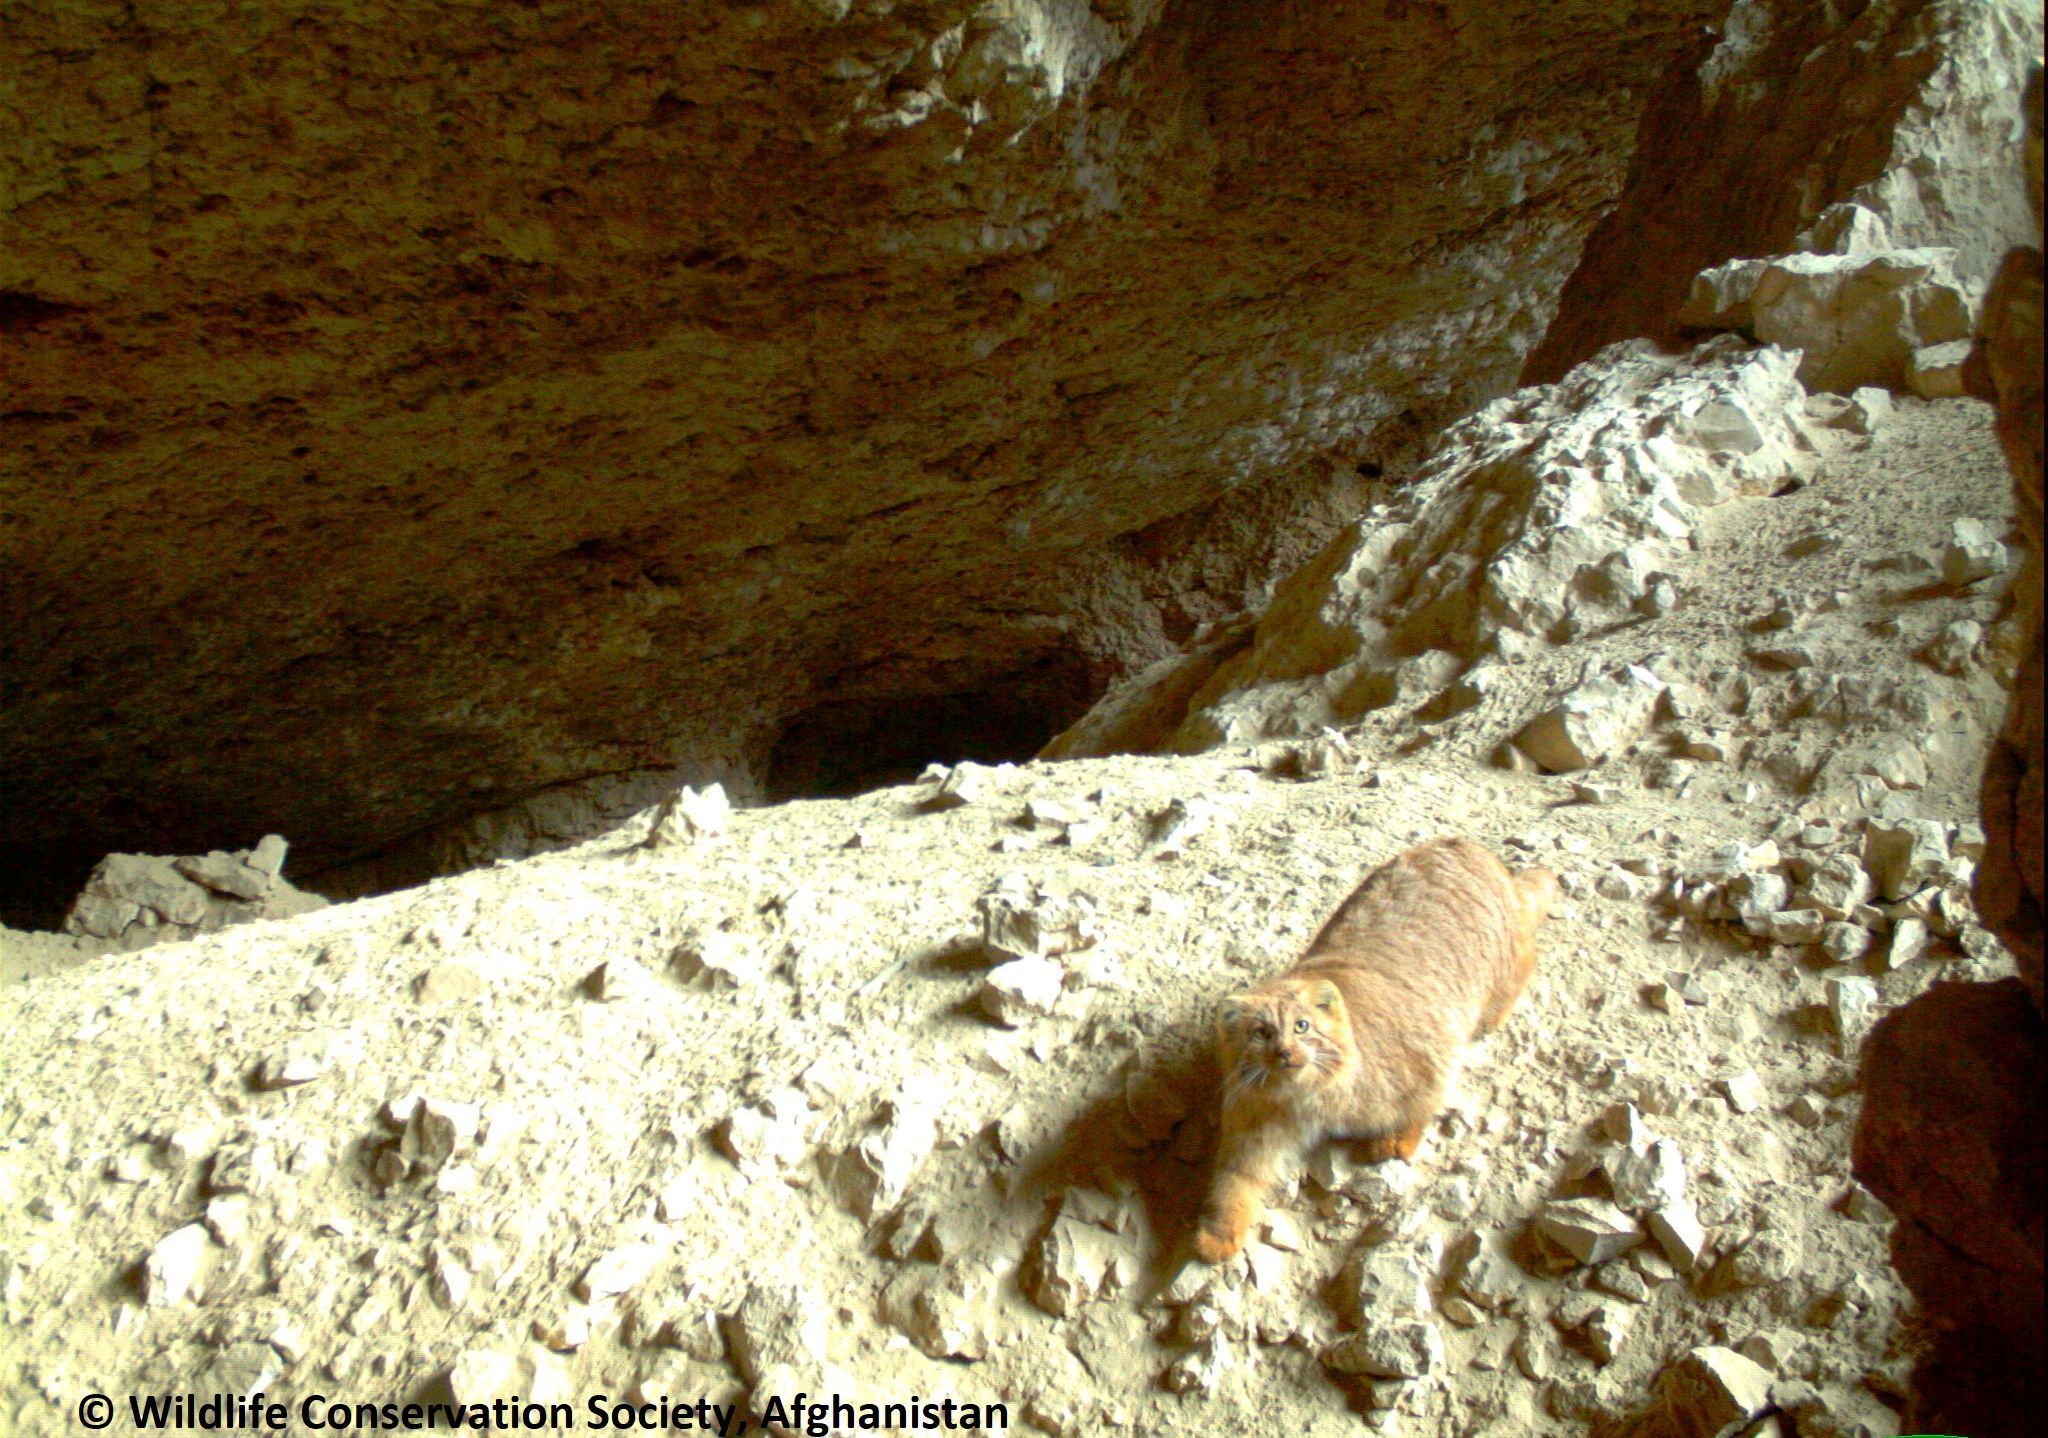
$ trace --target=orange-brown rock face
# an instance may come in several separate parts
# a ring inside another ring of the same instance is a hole
[[[1141,658],[1151,621],[1087,616],[1068,579],[1073,555],[1321,454],[1353,462],[1511,380],[1597,212],[1617,190],[1646,88],[1694,43],[1705,0],[1634,5],[1163,3],[640,5],[58,5],[11,5],[0,38],[10,79],[0,306],[5,351],[4,842],[18,852],[207,849],[280,829],[316,864],[561,781],[677,764],[746,775],[792,716],[835,701],[987,691],[1034,675],[1071,706],[1090,664]]]

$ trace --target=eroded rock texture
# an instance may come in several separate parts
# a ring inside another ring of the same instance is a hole
[[[292,836],[309,868],[565,782],[675,768],[748,788],[791,719],[847,704],[876,733],[919,722],[922,702],[1045,687],[1049,728],[1077,713],[1098,673],[1159,651],[1172,619],[1140,580],[1147,551],[1076,578],[1075,556],[1314,462],[1349,470],[1506,386],[1543,327],[1587,230],[1618,190],[1644,99],[1718,4],[1310,4],[1131,0],[652,7],[618,4],[237,7],[143,2],[114,8],[22,3],[6,14],[8,238],[0,253],[8,375],[2,843],[37,851],[231,847],[270,827]]]
[[[2004,156],[2019,111],[2018,80],[2041,46],[2041,8],[2015,0],[1962,4],[1941,0],[1874,0],[1846,6],[1735,4],[1720,24],[1697,40],[1702,62],[1654,97],[1645,115],[1626,192],[1592,237],[1561,301],[1558,319],[1527,363],[1524,382],[1549,382],[1609,342],[1641,335],[1668,337],[1696,273],[1731,257],[1773,256],[1791,252],[1954,244],[1961,277],[1982,284],[2009,246],[2030,244],[2034,227]],[[1852,204],[1868,217],[1861,228],[1849,222]]]
[[[1980,337],[1966,377],[1973,392],[1998,404],[2000,437],[2013,473],[2017,515],[2031,543],[2015,588],[2023,641],[2018,688],[2002,734],[1987,763],[1981,796],[1988,844],[1975,889],[1981,915],[2014,952],[2021,978],[1994,985],[1942,985],[1885,1020],[1873,1036],[1864,1063],[1866,1097],[1854,1148],[1856,1172],[1898,1215],[1891,1251],[1898,1270],[1932,1320],[1933,1349],[1916,1374],[1916,1424],[1974,1434],[2015,1435],[2036,1431],[2043,1400],[2044,1166],[2040,1105],[2043,1076],[2043,804],[2042,493],[2042,257],[2038,247],[2009,252],[1987,299]],[[2026,175],[2038,234],[2042,205],[2042,87],[2038,68],[2027,91]]]

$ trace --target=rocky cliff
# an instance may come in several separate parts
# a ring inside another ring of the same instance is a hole
[[[780,739],[799,778],[820,767],[818,731],[900,732],[952,695],[974,713],[1021,689],[1032,702],[994,742],[1024,753],[1082,707],[1104,674],[1166,643],[1157,595],[1082,573],[1076,557],[1307,465],[1368,465],[1512,381],[1594,223],[1619,190],[1645,102],[1719,8],[1707,0],[1609,4],[869,3],[817,0],[710,8],[612,4],[237,7],[143,2],[122,7],[9,6],[5,241],[0,257],[8,377],[4,833],[17,864],[121,849],[230,849],[274,828],[314,867],[566,782],[671,771],[773,788]]]

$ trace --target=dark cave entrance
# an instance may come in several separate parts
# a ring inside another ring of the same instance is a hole
[[[770,754],[762,779],[765,799],[771,803],[800,798],[838,798],[911,781],[930,763],[1024,761],[1085,712],[1097,692],[1083,660],[1071,654],[1052,656],[969,689],[928,693],[903,693],[829,700],[803,711],[784,728]]]

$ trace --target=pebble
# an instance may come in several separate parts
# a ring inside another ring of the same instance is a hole
[[[979,802],[989,795],[997,771],[978,763],[965,761],[952,766],[934,766],[926,771],[924,778],[934,786],[923,799],[921,806],[928,812],[942,812],[967,806]]]
[[[1581,1265],[1598,1264],[1623,1253],[1642,1241],[1642,1235],[1631,1218],[1617,1206],[1597,1199],[1568,1199],[1547,1201],[1532,1225],[1537,1235]]]
[[[1964,619],[1949,622],[1920,651],[1920,657],[1938,672],[1955,677],[1963,677],[1976,663],[1984,642],[1983,626],[1976,621]]]
[[[1664,1404],[1684,1438],[1718,1438],[1737,1431],[1763,1414],[1770,1405],[1770,1374],[1756,1363],[1731,1349],[1712,1345],[1693,1348],[1664,1374],[1662,1389]]]
[[[1753,1069],[1744,1069],[1718,1083],[1731,1109],[1738,1114],[1746,1114],[1755,1111],[1765,1103],[1767,1094],[1760,1078]]]
[[[1944,825],[1931,820],[1907,818],[1873,820],[1866,826],[1862,860],[1883,898],[1895,902],[1941,878],[1950,858]]]
[[[903,1095],[886,1106],[881,1124],[840,1155],[828,1174],[834,1196],[850,1212],[867,1223],[896,1208],[935,1147],[938,1135],[939,1096],[928,1094]]]
[[[192,1297],[210,1256],[216,1250],[204,1224],[191,1223],[177,1229],[162,1239],[151,1249],[143,1264],[143,1290],[145,1302],[149,1307],[163,1307],[181,1303]]]
[[[732,812],[730,803],[722,784],[712,783],[701,791],[681,785],[658,804],[644,844],[649,848],[672,847],[724,833],[729,826]]]
[[[1688,1274],[1694,1271],[1705,1249],[1706,1233],[1690,1199],[1682,1199],[1646,1215],[1646,1225],[1672,1267],[1680,1274]]]
[[[1828,977],[1824,985],[1827,1009],[1842,1052],[1849,1053],[1856,1049],[1874,1022],[1874,1012],[1880,997],[1875,985],[1866,977]]]
[[[1631,1212],[1640,1213],[1663,1208],[1682,1199],[1686,1190],[1686,1177],[1682,1153],[1675,1142],[1666,1138],[1655,1138],[1608,1153],[1601,1161],[1618,1206]]]
[[[772,1093],[759,1103],[737,1109],[715,1131],[717,1144],[733,1161],[748,1179],[775,1177],[796,1168],[810,1153],[808,1136],[813,1116],[808,1098],[801,1088],[791,1087]]]
[[[725,1331],[733,1366],[749,1386],[758,1383],[764,1371],[775,1365],[814,1366],[824,1361],[829,1329],[829,1308],[817,1293],[800,1282],[785,1280],[754,1283],[726,1320]]]
[[[1441,1334],[1434,1324],[1420,1317],[1383,1318],[1369,1313],[1365,1326],[1325,1349],[1320,1359],[1324,1365],[1339,1373],[1394,1379],[1415,1379],[1444,1367],[1447,1358]]]
[[[1959,518],[1952,522],[1948,539],[1940,561],[1943,580],[1950,585],[1960,588],[2004,572],[2009,562],[2006,548],[1983,521],[1973,518]]]
[[[648,1242],[635,1242],[610,1250],[588,1266],[574,1286],[578,1296],[588,1301],[613,1297],[631,1292],[645,1282],[666,1254],[665,1246]]]
[[[1872,947],[1872,936],[1868,930],[1858,925],[1846,922],[1829,922],[1823,929],[1820,946],[1831,964],[1851,964],[1865,955]]]

